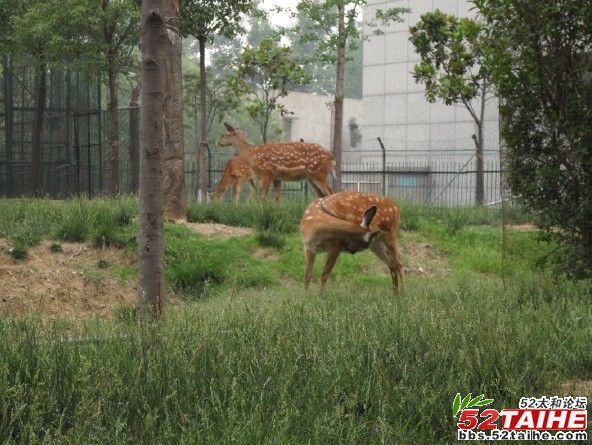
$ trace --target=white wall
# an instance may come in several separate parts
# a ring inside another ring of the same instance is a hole
[[[461,106],[446,106],[440,103],[429,104],[425,99],[423,84],[416,84],[411,73],[414,65],[419,59],[412,44],[408,41],[409,27],[415,24],[423,13],[437,9],[447,13],[462,16],[470,15],[470,3],[465,0],[368,0],[364,13],[365,18],[374,16],[376,9],[386,9],[390,7],[401,6],[410,8],[411,12],[404,23],[391,24],[382,36],[370,35],[373,30],[365,26],[365,33],[370,36],[364,44],[362,133],[366,139],[371,140],[379,136],[396,148],[405,148],[412,146],[427,150],[443,146],[445,141],[457,141],[460,146],[467,140],[466,148],[472,147],[471,135],[475,132],[475,125],[467,110]],[[485,149],[498,149],[498,130],[497,99],[488,102],[486,114],[486,138],[489,144]]]
[[[289,110],[295,114],[286,116],[292,120],[292,126],[290,140],[297,140],[301,138],[307,141],[318,143],[329,150],[331,149],[332,117],[331,105],[333,101],[333,96],[328,96],[297,92],[291,92],[284,98],[279,101]],[[350,143],[350,139],[349,120],[355,118],[360,125],[362,110],[362,101],[357,99],[352,99],[346,98],[344,101],[344,120],[342,137],[344,150],[349,149]]]

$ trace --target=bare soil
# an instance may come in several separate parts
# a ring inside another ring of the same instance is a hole
[[[447,259],[434,248],[434,246],[428,243],[408,241],[401,247],[401,252],[405,266],[405,274],[424,276],[444,275],[451,272]]]
[[[514,225],[510,224],[505,226],[506,229],[510,231],[521,232],[525,232],[534,231],[536,230],[536,226],[530,223],[526,223],[524,224],[516,224]]]
[[[134,305],[137,297],[135,283],[115,277],[111,269],[116,265],[134,265],[135,257],[124,250],[114,248],[96,249],[86,244],[61,242],[62,252],[50,252],[51,241],[45,241],[29,249],[28,258],[23,261],[15,261],[9,254],[10,244],[5,240],[0,240],[0,318],[8,316],[15,317],[36,316],[44,320],[61,318],[76,319],[84,319],[94,317],[111,318],[120,307]]]
[[[228,226],[223,224],[211,223],[192,223],[180,220],[175,223],[181,224],[198,233],[208,237],[227,238],[241,236],[247,236],[253,234],[254,232],[253,228]]]

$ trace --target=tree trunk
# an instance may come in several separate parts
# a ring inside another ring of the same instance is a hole
[[[206,41],[205,37],[199,37],[200,65],[200,126],[201,138],[197,153],[198,157],[199,184],[198,195],[198,200],[205,202],[207,199],[207,195],[209,187],[209,177],[207,157],[208,144],[207,115],[207,83],[205,63],[205,45]]]
[[[345,60],[346,35],[345,20],[345,9],[344,4],[341,0],[338,4],[339,21],[338,26],[337,66],[334,107],[335,111],[334,117],[333,134],[333,145],[332,150],[335,160],[336,165],[335,172],[335,180],[333,186],[334,191],[337,192],[341,190],[341,174],[342,152],[343,104],[344,106],[344,82]]]
[[[114,56],[108,53],[108,74],[109,94],[110,94],[108,107],[109,119],[109,153],[108,151],[110,173],[109,180],[109,195],[116,196],[119,192],[119,127],[117,79],[117,72],[115,65]]]
[[[138,192],[139,184],[139,162],[140,140],[140,115],[139,104],[140,86],[137,86],[132,89],[132,93],[130,102],[129,123],[129,155],[131,184],[131,192],[135,194]]]
[[[481,123],[478,129],[478,133],[476,143],[476,204],[481,207],[484,203],[484,142],[483,127],[483,123]]]
[[[165,69],[164,56],[167,37],[162,14],[162,0],[142,0],[142,11],[143,36],[142,43],[142,92],[140,170],[140,201],[138,247],[139,291],[139,304],[144,313],[158,315],[162,313],[163,305],[164,254],[163,231],[162,155],[164,150],[163,118]]]
[[[187,212],[185,186],[184,158],[183,123],[182,95],[181,38],[179,31],[179,0],[164,0],[164,12],[168,42],[165,54],[165,68],[166,72],[165,85],[165,142],[163,158],[164,177],[163,181],[164,217],[170,220],[187,220]]]
[[[45,62],[40,62],[37,68],[37,85],[34,116],[32,128],[31,158],[30,175],[31,194],[34,196],[39,196],[41,185],[41,164],[43,156],[43,143],[42,139],[44,122],[44,117],[47,89],[47,68]]]
[[[477,122],[477,130],[478,132],[476,142],[476,204],[481,207],[484,203],[484,127],[486,96],[486,89],[485,84],[482,86],[481,97],[481,105],[479,122]]]

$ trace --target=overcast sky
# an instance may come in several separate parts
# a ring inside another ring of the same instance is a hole
[[[295,11],[298,0],[263,0],[262,5],[263,9],[270,10],[276,7],[289,8],[294,11]],[[275,25],[282,26],[286,26],[290,24],[290,20],[289,13],[284,12],[282,13],[270,13],[270,21]]]

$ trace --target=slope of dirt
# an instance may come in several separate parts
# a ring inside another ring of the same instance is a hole
[[[405,274],[424,276],[443,275],[451,272],[446,257],[442,256],[431,244],[422,242],[406,241],[401,248],[401,252],[405,266]]]
[[[231,238],[229,237],[245,236],[253,234],[254,232],[253,228],[229,226],[223,224],[211,223],[192,223],[180,220],[175,223],[181,224],[198,233],[208,237]]]
[[[52,242],[45,241],[29,250],[27,261],[15,261],[9,254],[9,244],[4,240],[0,240],[0,318],[6,316],[18,317],[35,315],[43,319],[55,319],[59,318],[82,319],[94,317],[111,318],[120,307],[136,304],[137,292],[133,281],[129,282],[116,278],[111,270],[116,265],[133,265],[135,260],[133,256],[120,249],[108,248],[102,251],[80,243],[61,243],[62,252],[51,252],[49,248]],[[98,263],[103,260],[102,269]]]
[[[432,244],[410,240],[406,240],[400,248],[404,266],[405,275],[414,275],[422,277],[440,276],[445,275],[453,270],[449,267],[447,258],[440,253]],[[383,269],[388,274],[388,268],[374,254],[369,251],[365,251],[356,255],[368,255],[374,259],[370,264],[365,264],[362,268],[363,272],[376,273]]]

